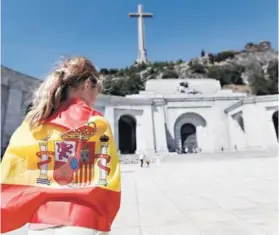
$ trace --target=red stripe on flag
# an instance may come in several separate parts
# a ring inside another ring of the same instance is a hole
[[[42,187],[38,187],[18,185],[1,184],[1,233],[5,233],[19,228],[30,222],[35,223],[39,223],[55,225],[82,226],[101,231],[109,231],[120,205],[120,192],[104,189],[98,187],[62,189],[54,189]]]

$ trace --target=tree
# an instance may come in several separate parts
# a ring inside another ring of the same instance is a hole
[[[221,62],[229,58],[232,59],[234,58],[235,54],[235,52],[231,51],[224,51],[219,53],[218,53],[213,56],[214,57],[214,61],[217,62]]]
[[[140,90],[144,90],[144,83],[141,79],[139,75],[135,74],[129,77],[117,78],[110,77],[106,78],[103,82],[103,94],[106,94],[118,96],[123,96],[131,94],[138,94]]]
[[[267,72],[269,80],[269,89],[268,87],[269,94],[277,94],[279,93],[278,90],[278,60],[273,60],[269,65],[267,69]]]
[[[210,53],[208,54],[209,62],[212,64],[214,64],[215,60],[214,62],[214,57],[212,53]]]
[[[238,65],[232,65],[230,66],[214,66],[208,67],[208,69],[207,76],[210,78],[214,78],[217,80],[219,80],[222,87],[225,85],[234,84],[239,85],[243,85],[242,74],[245,70],[246,69],[242,66]]]
[[[269,93],[269,85],[267,80],[265,79],[263,74],[257,74],[254,78],[254,79],[251,85],[252,91],[253,94],[258,95],[268,95]]]
[[[194,73],[198,73],[202,74],[206,73],[206,71],[203,65],[197,62],[193,62],[190,64],[189,65],[191,69]]]
[[[205,55],[205,51],[203,49],[201,52],[201,57],[204,57]]]
[[[270,63],[267,69],[267,74],[266,79],[263,72],[263,71],[255,76],[252,83],[251,84],[253,94],[258,95],[265,95],[278,94],[278,60],[275,60]]]
[[[106,75],[110,74],[109,73],[108,69],[104,68],[103,67],[100,71],[100,74]]]

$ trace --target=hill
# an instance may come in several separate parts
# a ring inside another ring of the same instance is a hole
[[[104,79],[104,93],[113,95],[124,96],[128,94],[137,94],[140,90],[144,90],[144,85],[146,81],[152,79],[189,78],[193,79],[206,78],[212,78],[220,81],[222,87],[228,89],[245,92],[251,95],[265,95],[278,93],[278,51],[273,50],[270,42],[264,41],[258,44],[247,43],[242,50],[227,50],[214,54],[209,52],[201,51],[200,57],[191,59],[188,63],[182,60],[174,61],[154,62],[147,64],[140,64],[121,69],[109,69],[103,68],[100,71]]]

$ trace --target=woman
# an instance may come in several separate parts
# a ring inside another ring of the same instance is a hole
[[[109,124],[100,113],[90,107],[95,105],[96,98],[101,89],[101,84],[98,73],[90,61],[83,57],[77,57],[68,60],[60,65],[58,69],[51,73],[34,94],[32,106],[23,122],[13,135],[2,162],[2,171],[1,232],[8,232],[21,227],[27,223],[31,223],[29,234],[36,234],[40,235],[49,234],[108,234],[112,223],[119,209],[120,201],[120,184],[119,163],[116,148]]]

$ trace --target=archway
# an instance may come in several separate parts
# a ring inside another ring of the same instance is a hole
[[[181,140],[182,152],[185,152],[186,147],[187,148],[187,152],[193,153],[195,148],[197,147],[197,146],[196,127],[193,124],[187,123],[181,127],[180,135],[181,133]]]
[[[136,151],[136,122],[135,118],[132,117],[128,115],[123,115],[125,116],[121,116],[118,122],[119,134],[119,149],[121,154],[134,154]]]
[[[277,141],[278,139],[278,111],[274,112],[274,114],[272,116],[272,121],[273,119],[274,128],[276,133]]]
[[[174,125],[174,126],[175,148],[177,152],[183,152],[185,145],[189,144],[189,146],[187,146],[188,150],[189,151],[193,151],[193,148],[201,149],[201,146],[199,146],[199,140],[200,140],[200,142],[202,137],[199,138],[199,133],[201,133],[202,129],[203,126],[204,128],[207,124],[206,120],[200,115],[196,113],[192,112],[188,112],[190,113],[185,113],[179,116],[176,121]],[[190,147],[191,145],[191,150],[189,149]],[[198,132],[198,128],[200,129]]]

